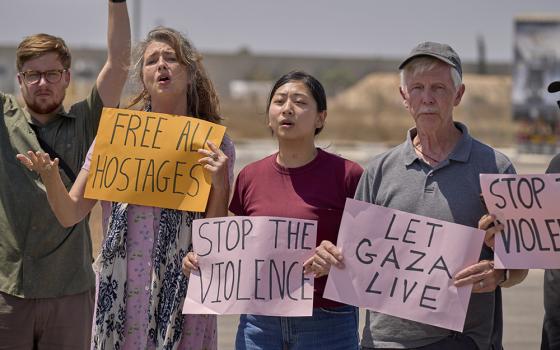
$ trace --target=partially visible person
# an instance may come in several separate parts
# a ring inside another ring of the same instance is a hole
[[[41,150],[61,159],[63,185],[70,188],[96,134],[103,106],[114,107],[118,105],[121,92],[126,80],[130,58],[130,28],[126,2],[108,2],[107,59],[88,97],[65,110],[62,104],[71,78],[71,54],[63,39],[47,34],[37,34],[26,37],[19,44],[16,51],[17,78],[24,104],[19,104],[14,96],[0,92],[0,182],[2,186],[0,193],[0,349],[89,349],[94,301],[95,281],[92,269],[92,249],[88,223],[85,219],[68,228],[61,226],[49,207],[45,190],[37,174],[31,173],[16,160],[16,154],[32,150]],[[58,14],[52,21],[64,21],[64,9],[57,9]],[[25,26],[25,15],[21,21]]]
[[[453,120],[453,109],[460,104],[466,86],[462,83],[462,68],[459,56],[449,45],[431,42],[425,42],[417,45],[399,67],[401,76],[400,92],[404,106],[413,118],[415,126],[408,131],[405,142],[396,147],[375,157],[367,166],[358,186],[355,199],[403,211],[473,227],[486,228],[489,238],[494,232],[488,222],[481,220],[486,212],[479,198],[481,191],[479,173],[515,173],[514,167],[506,156],[473,138],[465,125]],[[527,270],[511,270],[508,277],[505,270],[494,269],[492,249],[484,244],[479,262],[459,272],[454,278],[456,287],[472,284],[472,292],[462,333],[371,311],[366,311],[366,321],[361,342],[362,349],[411,349],[438,350],[442,349],[473,350],[502,349],[502,310],[500,286],[511,286],[522,281],[526,277]]]
[[[268,124],[278,143],[278,152],[261,160],[248,165],[239,173],[229,209],[237,216],[274,216],[314,220],[318,221],[317,236],[318,247],[314,256],[304,263],[305,272],[316,275],[312,317],[280,317],[243,314],[240,318],[235,344],[236,350],[249,349],[277,350],[316,349],[358,349],[358,311],[355,307],[338,303],[322,297],[330,265],[343,266],[341,251],[335,245],[346,198],[353,196],[362,171],[358,164],[323,150],[315,146],[315,136],[323,129],[327,115],[327,104],[323,85],[312,76],[302,71],[293,71],[279,78],[273,87],[267,102]],[[190,252],[184,263],[184,269],[187,274],[198,266],[196,254]]]
[[[541,350],[556,350],[560,349],[560,270],[556,269],[545,270],[544,279],[544,306],[545,312],[543,324],[541,343]],[[549,163],[546,173],[551,173],[560,174],[560,154],[557,154]],[[549,84],[548,91],[552,93],[560,92],[560,80]],[[558,104],[560,108],[560,100]]]
[[[212,185],[205,214],[122,203],[101,202],[104,233],[101,255],[96,262],[99,281],[93,339],[93,349],[217,349],[217,318],[212,315],[181,315],[188,282],[181,269],[182,260],[191,246],[191,225],[194,218],[227,216],[227,207],[233,175],[234,149],[232,141],[226,135],[220,148],[208,141],[209,150],[200,148],[200,162],[212,176]],[[157,27],[149,32],[145,41],[140,44],[135,68],[141,90],[132,103],[140,103],[143,110],[178,115],[186,115],[217,123],[221,122],[218,99],[212,83],[207,75],[198,52],[182,34],[171,28]],[[61,181],[57,168],[58,160],[50,161],[48,155],[29,152],[27,157],[20,155],[19,160],[33,170],[39,172],[47,189],[49,202],[60,222],[68,226],[83,219],[97,201],[83,198],[94,144],[69,194]]]

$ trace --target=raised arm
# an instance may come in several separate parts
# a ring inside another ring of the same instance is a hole
[[[95,204],[96,200],[87,199],[83,197],[87,180],[88,172],[84,170],[81,170],[69,193],[60,176],[58,168],[59,159],[57,158],[52,162],[48,154],[41,152],[35,152],[29,151],[27,155],[18,154],[17,159],[30,170],[39,173],[47,191],[47,196],[50,206],[61,225],[65,227],[70,227],[82,220],[91,210]]]
[[[116,1],[110,0],[108,11],[108,29],[107,33],[108,45],[107,59],[97,79],[96,83],[99,94],[105,107],[114,107],[118,106],[123,88],[126,81],[130,63],[131,39],[130,23],[128,13],[126,1]]]

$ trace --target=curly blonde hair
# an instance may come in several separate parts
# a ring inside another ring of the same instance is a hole
[[[202,62],[202,57],[186,37],[176,30],[166,27],[159,26],[153,29],[149,32],[146,39],[138,45],[136,52],[136,57],[134,65],[134,74],[140,82],[141,90],[132,100],[128,108],[141,103],[143,108],[147,108],[150,104],[150,97],[148,92],[142,82],[143,78],[142,69],[144,65],[144,53],[151,42],[162,42],[171,46],[174,50],[179,62],[187,68],[187,74],[190,78],[187,89],[187,106],[186,115],[195,117],[215,123],[220,123],[222,119],[219,114],[219,102],[217,94],[213,85],[207,74]]]

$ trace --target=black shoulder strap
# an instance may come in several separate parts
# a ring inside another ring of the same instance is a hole
[[[32,129],[35,133],[37,139],[42,149],[48,153],[51,159],[58,158],[60,167],[68,177],[72,183],[76,181],[76,175],[60,155],[42,139],[39,135],[38,131],[34,125],[30,125]]]

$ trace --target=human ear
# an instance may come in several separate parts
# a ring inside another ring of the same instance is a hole
[[[322,128],[324,125],[327,115],[327,111],[321,111],[323,112],[319,112],[315,122],[315,127],[318,128]]]
[[[409,109],[409,105],[407,97],[402,87],[403,86],[399,87],[399,92],[403,100],[402,102],[404,107],[407,109]]]
[[[458,106],[460,104],[461,100],[466,88],[464,84],[461,84],[461,85],[458,90],[456,94],[454,102],[454,106]]]

